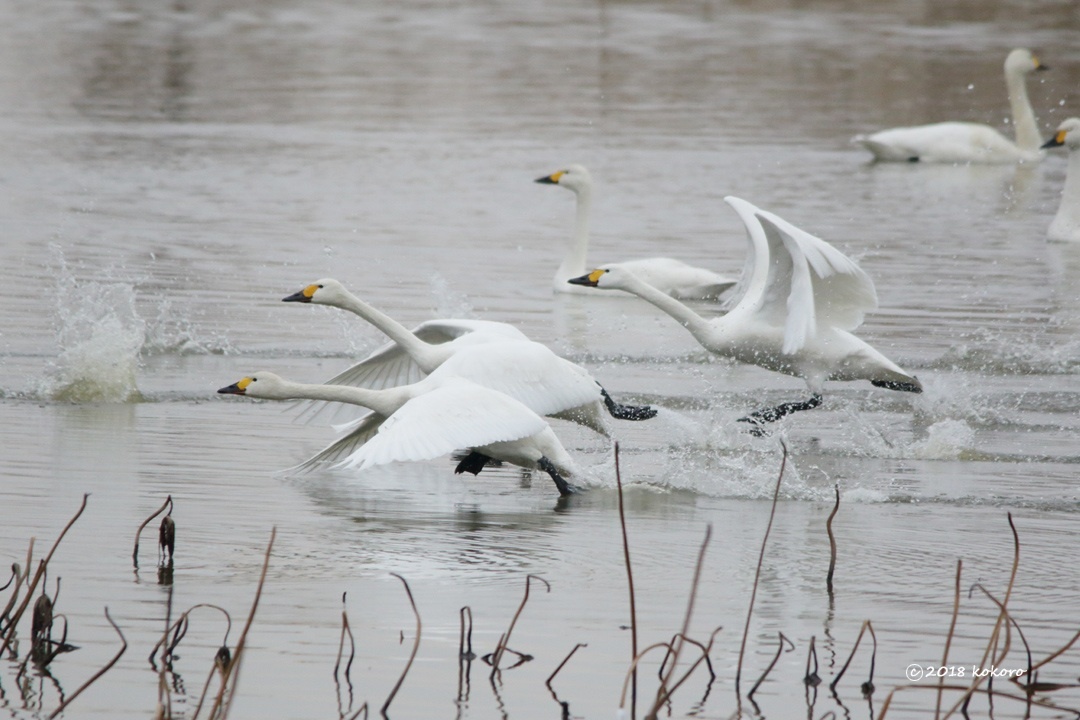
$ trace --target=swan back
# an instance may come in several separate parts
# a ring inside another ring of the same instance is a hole
[[[435,378],[458,376],[512,397],[540,415],[552,415],[600,401],[601,395],[600,387],[585,369],[557,355],[545,345],[532,341],[487,342],[473,347],[464,348],[440,366],[430,377]]]

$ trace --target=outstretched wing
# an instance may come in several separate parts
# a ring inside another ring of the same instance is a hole
[[[318,469],[336,465],[353,454],[373,437],[386,420],[386,417],[373,412],[369,412],[354,423],[345,435],[312,457],[287,471],[288,474],[304,474]]]
[[[462,379],[452,379],[431,391],[409,401],[383,423],[377,434],[340,466],[359,469],[399,461],[416,461],[436,458],[459,449],[478,447],[493,443],[522,439],[540,433],[548,425],[541,417],[510,397]]]
[[[803,347],[808,339],[816,334],[818,325],[822,324],[850,331],[862,324],[865,313],[877,309],[877,296],[872,280],[855,262],[825,241],[798,228],[770,212],[760,210],[756,213],[771,248],[784,247],[785,262],[773,263],[776,267],[775,287],[778,299],[786,287],[786,315],[783,352],[794,353]]]

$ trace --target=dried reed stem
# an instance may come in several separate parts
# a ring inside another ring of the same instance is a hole
[[[788,652],[794,651],[795,646],[782,632],[778,633],[779,639],[779,643],[775,656],[757,681],[747,693],[747,699],[752,699],[759,686],[763,683],[767,676],[775,666],[784,650],[785,643],[790,646]]]
[[[705,662],[710,675],[709,686],[715,681],[716,675],[713,669],[709,654],[716,636],[723,628],[718,626],[710,635],[708,643],[704,645],[688,637],[684,639],[688,642],[698,647],[702,651],[702,655],[691,665],[680,679],[674,683],[668,692],[665,699],[669,699],[674,693],[690,676],[703,661]]]
[[[530,585],[531,579],[535,579],[543,583],[547,592],[550,592],[550,585],[545,579],[537,575],[530,574],[526,576],[526,587],[523,599],[513,617],[507,631],[501,638],[491,659],[492,669],[491,673],[489,677],[494,679],[499,669],[499,664],[506,649],[512,632],[520,615],[524,608],[529,597]]]
[[[754,606],[762,568],[767,541],[770,533],[778,500],[779,493],[788,455],[786,444],[781,439],[780,443],[783,451],[782,460],[774,491],[769,519],[762,542],[757,563],[750,601],[744,628],[738,659],[735,681],[736,698],[741,697],[740,686],[742,667]]]
[[[82,685],[63,701],[49,716],[49,720],[51,720],[56,717],[77,697],[89,686],[114,666],[127,649],[127,643],[121,630],[112,619],[106,606],[104,611],[106,619],[119,635],[122,643],[122,646],[118,652],[104,667],[99,670]]]
[[[568,654],[545,681],[545,685],[551,690],[551,683],[558,674],[576,652],[579,648],[587,647],[587,644],[583,643],[577,643],[573,649]]]
[[[958,559],[956,573],[954,592],[954,602],[951,620],[945,643],[941,665],[945,667],[948,663],[948,657],[958,617],[961,593],[961,585],[962,559]],[[943,694],[940,688],[937,697],[935,707],[935,720],[940,717],[941,703]],[[944,677],[939,678],[939,687],[944,688]]]
[[[1001,625],[1006,616],[1005,610],[1013,589],[1020,559],[1020,545],[1017,531],[1010,511],[1007,515],[1008,522],[1013,535],[1014,553],[1013,563],[1004,599],[999,605],[1001,609],[986,648],[979,664],[980,669],[985,667],[987,661],[997,644]],[[948,710],[944,716],[946,720],[963,705],[967,702],[975,691],[987,678],[985,676],[980,678],[973,678],[973,682],[969,687],[969,692],[963,696]]]
[[[82,514],[86,506],[89,493],[84,493],[81,504],[78,510],[65,526],[57,538],[44,559],[40,562],[33,579],[27,589],[26,596],[10,620],[8,630],[0,647],[0,658],[4,654],[14,636],[16,627],[31,599],[35,590],[45,571],[48,564],[60,543],[68,531]],[[26,570],[29,572],[29,561]]]
[[[696,563],[682,628],[673,646],[673,657],[670,669],[661,681],[652,708],[646,717],[655,718],[660,707],[670,696],[670,692],[667,688],[677,665],[679,656],[688,633],[689,626],[692,616],[706,549],[711,538],[712,527],[710,523],[706,527],[705,536],[700,547]]]
[[[133,557],[134,568],[138,569],[138,557],[141,533],[149,523],[153,519],[163,512],[166,508],[170,508],[171,513],[172,500],[170,494],[160,508],[145,519],[138,529],[136,535],[134,544]]]
[[[644,656],[653,650],[662,647],[671,652],[672,648],[670,644],[665,642],[659,642],[648,646],[639,653],[632,661],[624,679],[624,683],[621,695],[619,709],[621,713],[625,707],[626,696],[630,681],[636,670],[637,666]]]
[[[847,660],[844,664],[834,680],[830,684],[830,690],[835,693],[835,688],[842,678],[854,658],[864,633],[869,630],[874,644],[874,648],[871,659],[870,680],[869,684],[872,690],[872,679],[876,655],[876,636],[873,630],[871,621],[865,620],[862,625],[851,652]]]
[[[224,670],[222,674],[221,686],[210,712],[210,717],[219,720],[224,720],[228,715],[238,682],[240,667],[246,643],[246,638],[254,619],[264,586],[272,549],[276,536],[276,526],[272,528],[270,538],[264,556],[264,561],[252,606],[245,624],[241,632],[232,660]]]
[[[625,566],[627,575],[629,600],[632,658],[636,658],[638,654],[638,645],[635,596],[633,577],[624,507],[624,498],[619,459],[619,444],[617,440],[614,444],[615,471],[618,494],[618,506]],[[636,717],[637,678],[636,663],[633,663],[633,669],[631,679],[632,686],[631,695],[631,719]]]
[[[836,563],[837,549],[837,545],[832,528],[833,521],[838,512],[840,505],[840,496],[838,484],[834,484],[835,498],[835,502],[834,507],[827,520],[826,526],[830,547],[830,561],[826,579],[827,583],[827,592],[831,599],[834,593],[833,580]]]
[[[422,625],[420,615],[417,609],[412,593],[406,580],[402,576],[395,573],[389,573],[400,580],[403,584],[416,620],[416,635],[411,653],[401,675],[380,710],[380,714],[385,718],[386,712],[404,681],[417,653],[421,638]]]

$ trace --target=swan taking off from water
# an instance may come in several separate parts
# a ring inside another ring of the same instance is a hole
[[[850,332],[861,324],[865,313],[877,308],[877,295],[870,277],[854,262],[826,242],[741,199],[729,196],[724,200],[736,210],[745,225],[750,248],[740,283],[746,291],[732,310],[724,316],[706,320],[679,301],[651,287],[622,265],[608,265],[568,282],[606,289],[620,289],[639,296],[675,318],[707,349],[717,354],[804,379],[813,396],[801,403],[787,403],[753,413],[739,420],[753,423],[759,435],[762,423],[774,421],[792,412],[810,409],[820,404],[825,380],[868,380],[875,386],[916,393],[922,390],[919,381]]]
[[[1073,117],[1065,120],[1060,124],[1054,136],[1044,144],[1043,148],[1066,146],[1068,150],[1068,163],[1065,182],[1060,204],[1056,214],[1049,227],[1047,236],[1051,241],[1080,242],[1080,118]]]
[[[454,471],[478,473],[491,458],[548,473],[563,496],[575,491],[564,478],[577,474],[572,460],[545,420],[514,399],[461,378],[442,374],[430,376],[416,383],[383,390],[290,382],[270,372],[259,372],[217,391],[221,393],[276,400],[310,399],[359,405],[371,409],[347,435],[306,462],[301,467],[333,462],[336,467],[360,469],[394,462],[430,460],[466,447],[472,451]]]
[[[623,405],[615,402],[599,383],[583,368],[557,355],[546,346],[529,340],[521,333],[518,339],[488,329],[477,329],[440,344],[428,343],[388,316],[358,298],[333,279],[322,279],[287,297],[283,301],[328,305],[349,311],[368,321],[391,338],[393,344],[379,349],[358,364],[329,380],[328,384],[381,389],[412,381],[439,368],[510,396],[523,403],[536,413],[571,420],[607,436],[601,403],[614,418],[626,420],[646,420],[658,414],[651,407]]]
[[[591,293],[586,286],[569,285],[567,281],[586,272],[593,184],[592,177],[585,167],[575,164],[552,174],[536,179],[537,183],[554,184],[572,190],[576,196],[576,216],[573,241],[555,275],[553,287],[556,292],[565,293],[570,292]],[[681,261],[664,257],[656,257],[625,262],[624,265],[646,282],[671,296],[686,299],[714,299],[735,284],[735,280],[706,269],[691,266]]]
[[[1030,72],[1048,69],[1027,49],[1018,48],[1011,51],[1004,62],[1005,78],[1016,139],[1015,143],[988,125],[966,122],[947,122],[883,130],[870,135],[856,135],[851,142],[865,146],[880,161],[914,161],[941,163],[1009,163],[1039,161],[1043,155],[1039,148],[1041,140],[1034,113],[1025,87],[1025,76]]]

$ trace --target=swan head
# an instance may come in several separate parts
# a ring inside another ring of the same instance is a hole
[[[534,182],[545,184],[553,184],[565,187],[577,193],[591,189],[592,185],[592,179],[590,173],[583,165],[573,164],[567,166],[563,169],[543,177],[537,178]]]
[[[288,392],[286,380],[275,374],[265,370],[245,377],[233,384],[219,389],[217,393],[240,395],[256,398],[282,400],[294,397]]]
[[[624,289],[636,279],[632,272],[617,264],[609,264],[596,269],[585,275],[567,280],[567,283],[602,289]]]
[[[1070,151],[1080,149],[1080,118],[1072,117],[1063,121],[1058,127],[1054,136],[1040,147],[1045,148],[1059,147],[1064,145],[1068,147]]]
[[[1044,65],[1039,61],[1038,57],[1029,50],[1024,48],[1018,48],[1011,51],[1006,58],[1004,66],[1007,72],[1015,72],[1020,74],[1024,74],[1035,71],[1044,71],[1049,69],[1048,66]]]
[[[339,281],[329,278],[324,278],[308,285],[298,292],[283,298],[283,302],[297,302],[330,305],[338,305],[348,297],[348,292]]]

